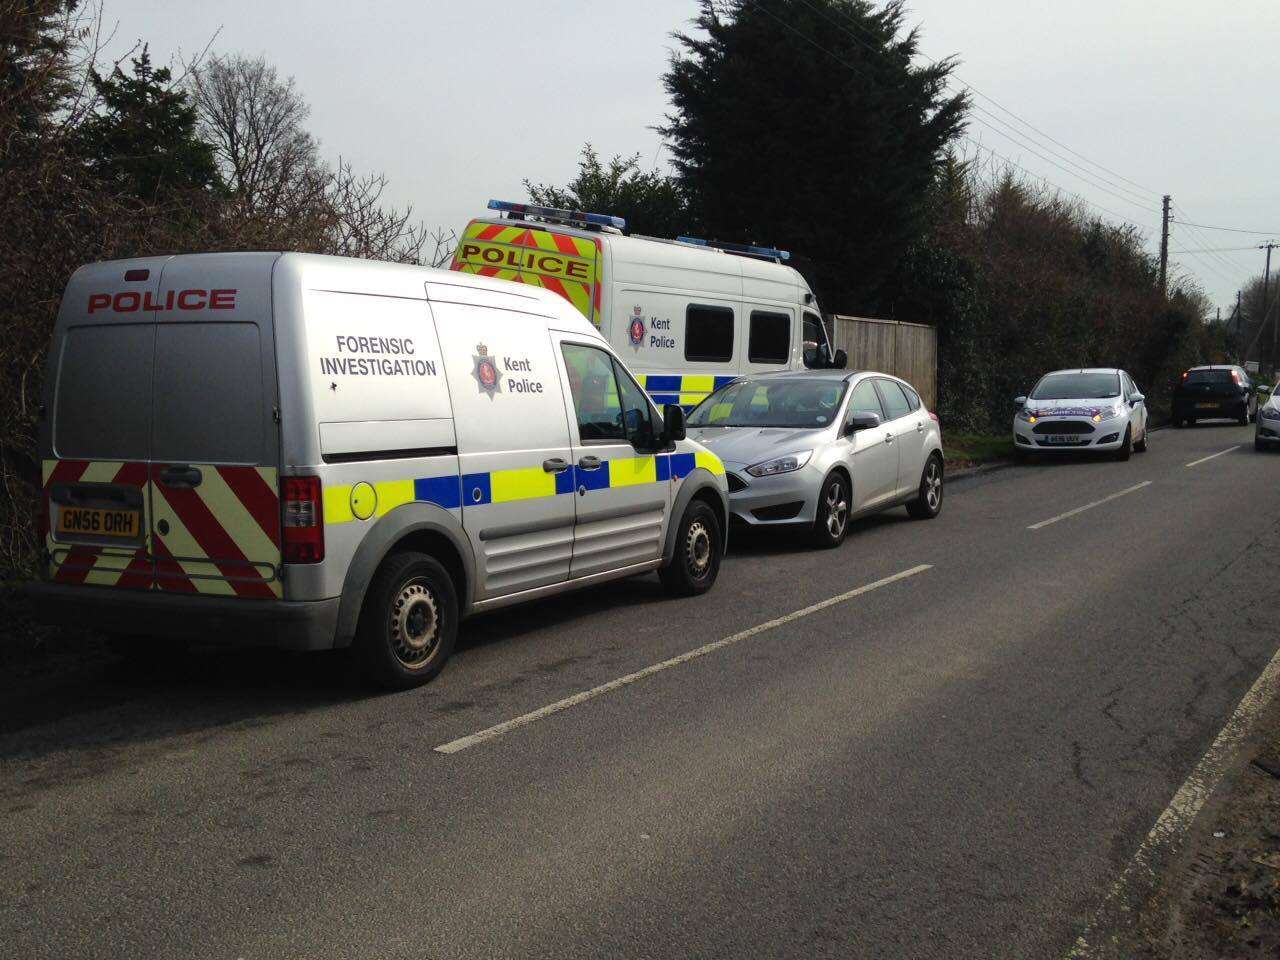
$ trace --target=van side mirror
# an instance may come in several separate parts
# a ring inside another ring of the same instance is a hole
[[[846,428],[846,433],[851,434],[863,430],[877,428],[881,423],[881,419],[879,415],[871,412],[855,412],[849,418]]]
[[[663,408],[663,429],[664,439],[670,444],[686,438],[686,429],[685,414],[683,408],[675,404],[665,404]]]
[[[831,365],[832,369],[847,369],[848,358],[846,351],[842,349],[837,349],[832,360]]]
[[[1025,395],[1014,398],[1013,402],[1017,407],[1021,407],[1025,406],[1028,400],[1027,396]]]

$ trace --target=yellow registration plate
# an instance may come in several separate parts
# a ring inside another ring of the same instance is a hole
[[[61,535],[111,537],[126,539],[136,539],[140,537],[141,521],[141,511],[129,509],[74,507],[63,506],[58,512],[57,533]]]

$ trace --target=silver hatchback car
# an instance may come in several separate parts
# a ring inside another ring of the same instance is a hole
[[[844,541],[851,518],[905,504],[913,518],[936,518],[942,507],[944,465],[939,425],[910,384],[884,373],[828,370],[743,376],[708,396],[688,417],[688,434],[720,457],[726,467],[733,518],[752,527],[807,525],[817,546],[834,547]]]

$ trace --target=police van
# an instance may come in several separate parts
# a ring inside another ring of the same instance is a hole
[[[518,282],[550,290],[572,303],[626,360],[656,402],[692,408],[715,389],[744,374],[845,366],[844,351],[833,352],[814,294],[800,273],[785,263],[791,257],[786,251],[683,237],[671,240],[623,234],[625,220],[614,216],[493,200],[487,205],[500,216],[471,220],[460,238],[451,265],[452,270]]]
[[[286,648],[350,648],[373,679],[395,689],[434,677],[451,653],[460,619],[479,612],[629,575],[657,571],[668,591],[689,596],[712,587],[726,545],[727,490],[721,461],[686,436],[680,407],[655,408],[599,331],[561,297],[541,289],[429,268],[289,253],[229,253],[150,258],[85,266],[71,277],[54,330],[41,423],[43,580],[35,589],[46,617],[128,637],[263,637]]]

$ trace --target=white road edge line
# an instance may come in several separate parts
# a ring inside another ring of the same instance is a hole
[[[1239,444],[1221,451],[1186,464],[1185,467],[1192,467],[1231,452],[1240,448]]]
[[[1139,483],[1103,498],[1027,527],[1028,530],[1035,531],[1064,519],[1074,516],[1080,513],[1146,487],[1153,482],[1148,480]]]
[[[446,754],[456,753],[633,683],[665,670],[707,655],[728,646],[891,584],[932,569],[932,564],[922,564],[760,624],[637,671],[477,732],[435,747],[434,752]]]
[[[1154,885],[1158,879],[1152,864],[1152,856],[1159,847],[1179,844],[1230,765],[1241,742],[1249,733],[1255,719],[1267,706],[1280,689],[1280,649],[1274,656],[1242,699],[1208,750],[1177,791],[1152,828],[1065,959],[1080,960],[1094,955],[1095,946],[1089,942],[1103,913],[1121,898],[1126,898],[1134,884]]]

